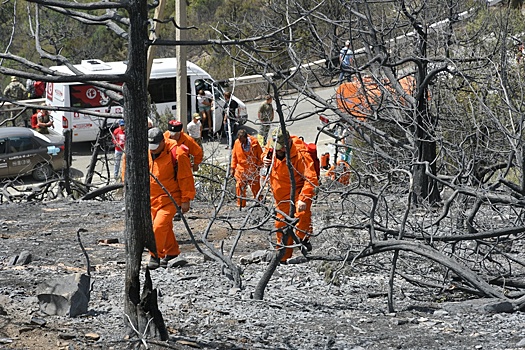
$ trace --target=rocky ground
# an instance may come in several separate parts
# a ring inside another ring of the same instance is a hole
[[[153,284],[160,292],[159,304],[170,335],[166,348],[185,349],[491,349],[516,349],[525,347],[525,313],[485,313],[479,305],[488,301],[436,303],[436,298],[427,291],[401,281],[396,281],[395,301],[396,313],[387,313],[387,275],[357,267],[340,274],[336,284],[329,284],[328,271],[339,266],[318,261],[279,266],[269,283],[263,301],[252,300],[251,296],[266,267],[266,263],[242,265],[244,286],[240,289],[234,288],[215,262],[205,261],[193,246],[181,223],[174,223],[187,265],[152,271]],[[58,201],[36,204],[0,204],[0,349],[125,349],[137,344],[125,337],[123,306],[125,262],[123,203],[88,201],[81,202]],[[87,229],[82,235],[82,242],[90,258],[94,283],[88,313],[75,318],[43,315],[39,309],[36,293],[39,284],[52,278],[86,270],[86,260],[79,246],[76,233],[78,228]],[[255,250],[267,248],[266,236],[253,232],[242,238],[234,260]],[[189,221],[191,228],[199,233],[207,226],[209,215],[206,208],[192,209]],[[217,247],[233,238],[225,228],[218,226],[211,235]],[[12,257],[25,250],[31,252],[32,260],[28,265],[11,265]],[[107,243],[106,239],[118,239],[118,243]],[[147,259],[145,252],[143,266],[145,270]],[[149,346],[156,347],[155,342],[148,342]]]

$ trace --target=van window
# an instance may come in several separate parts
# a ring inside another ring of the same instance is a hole
[[[163,79],[151,79],[149,82],[148,90],[151,97],[153,103],[163,103],[172,102],[176,101],[176,78],[165,78]]]
[[[6,146],[7,140],[5,139],[0,139],[0,155],[2,155],[6,153]]]

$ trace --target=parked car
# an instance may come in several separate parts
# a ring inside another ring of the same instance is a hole
[[[43,181],[53,177],[56,172],[64,168],[65,164],[64,155],[64,137],[56,132],[50,130],[50,134],[43,135],[31,129],[22,127],[0,127],[0,178],[12,177],[30,175],[36,180]]]

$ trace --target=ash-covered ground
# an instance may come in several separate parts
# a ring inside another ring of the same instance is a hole
[[[399,280],[395,282],[395,313],[387,312],[388,274],[380,274],[361,265],[340,270],[335,285],[330,282],[333,271],[340,269],[340,264],[315,261],[278,267],[266,289],[263,302],[252,299],[252,294],[268,263],[242,265],[243,288],[233,288],[217,263],[203,259],[193,245],[181,222],[174,222],[186,266],[155,270],[152,274],[154,285],[160,292],[159,305],[170,335],[166,348],[185,349],[489,349],[516,349],[525,347],[525,314],[485,313],[479,305],[488,301],[436,302],[438,298],[430,292]],[[127,339],[124,327],[123,303],[125,263],[123,202],[73,201],[57,201],[44,203],[0,205],[0,349],[127,349],[137,345],[136,338]],[[65,316],[47,316],[40,311],[36,295],[37,288],[44,281],[86,270],[86,260],[78,242],[76,233],[79,228],[87,229],[80,237],[92,264],[91,276],[94,282],[88,314],[72,318]],[[268,248],[267,235],[254,231],[243,236],[235,253],[234,261],[254,251]],[[190,213],[188,222],[198,237],[208,223],[210,213],[197,205]],[[224,227],[213,228],[211,237],[218,248],[224,239],[225,247],[235,236]],[[28,265],[10,265],[11,258],[23,251],[29,251],[33,260]],[[147,343],[152,348],[162,348],[158,341]],[[144,252],[143,271],[146,267],[148,255]],[[105,243],[107,239],[118,239],[118,243]],[[232,218],[244,213],[232,212]],[[320,244],[314,240],[314,251]]]

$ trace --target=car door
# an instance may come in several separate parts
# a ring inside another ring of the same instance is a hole
[[[39,144],[33,138],[25,136],[21,136],[19,137],[9,137],[7,145],[7,160],[10,177],[11,176],[25,175],[31,172],[35,165],[43,161],[49,161],[49,157],[45,151],[41,149]]]
[[[222,89],[220,86],[214,83],[210,83],[210,90],[214,98],[214,107],[212,110],[212,115],[214,126],[214,133],[218,132],[222,129],[223,123],[224,103],[224,97]]]
[[[0,139],[0,177],[4,177],[9,176],[9,172],[7,158],[6,150],[7,148],[7,140],[7,138]]]

